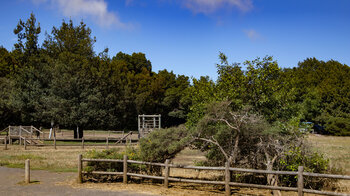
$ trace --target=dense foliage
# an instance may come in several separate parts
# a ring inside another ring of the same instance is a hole
[[[82,22],[76,26],[72,21],[63,21],[59,27],[53,27],[52,31],[46,35],[44,42],[40,44],[37,37],[41,34],[40,24],[36,20],[32,13],[27,21],[20,20],[13,33],[19,38],[11,52],[0,46],[0,127],[17,124],[41,126],[50,126],[51,122],[62,127],[81,130],[90,128],[99,129],[137,129],[137,114],[161,114],[163,127],[175,126],[186,122],[191,130],[204,117],[207,103],[229,101],[233,110],[238,111],[249,104],[251,111],[261,116],[269,123],[285,123],[295,118],[301,121],[309,121],[322,127],[321,132],[325,134],[342,135],[350,135],[350,67],[333,60],[325,62],[310,57],[299,64],[296,68],[281,69],[276,61],[270,56],[240,63],[229,64],[226,56],[220,52],[221,63],[217,65],[218,79],[214,82],[208,77],[193,78],[192,83],[187,76],[175,74],[166,70],[152,72],[152,64],[143,53],[127,54],[120,52],[110,57],[107,49],[97,54],[94,50],[95,37],[91,36],[91,30]]]
[[[8,51],[4,48],[0,47],[0,115],[1,119],[0,127],[16,124],[31,124],[37,126],[50,126],[51,122],[62,127],[74,129],[78,126],[80,131],[87,128],[104,129],[137,129],[137,114],[161,114],[163,120],[162,125],[167,127],[184,123],[191,101],[187,98],[186,89],[190,86],[189,77],[182,75],[177,75],[164,69],[156,73],[152,71],[152,64],[143,53],[126,54],[121,52],[112,57],[108,57],[108,48],[97,55],[93,49],[96,38],[91,36],[91,30],[82,22],[78,25],[74,25],[72,21],[63,21],[60,27],[54,27],[41,46],[37,43],[40,32],[40,24],[36,23],[35,17],[32,13],[27,22],[20,21],[14,32],[18,37],[18,43],[16,43],[13,51]]]
[[[174,127],[166,129],[156,130],[152,131],[147,137],[141,139],[139,144],[140,150],[140,157],[143,161],[158,162],[165,162],[166,159],[173,159],[176,155],[178,153],[183,150],[187,146],[188,146],[191,140],[189,137],[189,133],[185,126],[181,126],[177,127]]]

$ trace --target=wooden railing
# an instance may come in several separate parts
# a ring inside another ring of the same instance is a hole
[[[3,140],[4,144],[4,150],[7,150],[9,148],[7,147],[8,141],[8,136],[3,137],[5,138],[0,138],[0,140]]]
[[[125,140],[125,144],[127,141],[128,136],[129,138],[129,140],[131,144],[131,139],[132,131],[131,131],[127,134],[125,136],[123,131],[123,135],[116,143],[115,141],[116,144],[120,143]]]
[[[57,142],[62,140],[63,139],[58,140],[54,137],[53,139],[31,138],[32,137],[17,136],[14,138],[14,136],[5,136],[7,141],[8,140],[10,145],[12,145],[12,139],[19,139],[19,145],[23,145],[23,146],[26,151],[28,146],[53,146],[54,149],[57,149],[57,146],[79,146],[83,149],[87,146],[97,147],[100,146],[105,146],[107,150],[110,147],[116,146],[120,146],[120,142],[116,143],[111,143],[110,140],[112,139],[116,139],[111,137],[106,137],[104,142],[103,143],[87,144],[85,142],[85,138],[79,139],[69,139],[69,141],[79,142],[80,143],[75,143],[57,144]],[[46,141],[51,141],[52,143],[47,144],[43,143]],[[124,138],[125,142],[128,140]],[[1,139],[5,140],[5,139],[1,138],[0,139],[1,141]],[[124,144],[127,145],[127,142]],[[6,148],[7,150],[7,145]]]
[[[349,196],[350,194],[348,193],[329,192],[309,189],[305,189],[303,181],[305,176],[316,177],[339,179],[350,180],[350,176],[342,175],[324,174],[305,172],[303,170],[303,166],[299,166],[298,172],[290,171],[277,171],[261,170],[251,169],[235,168],[229,167],[228,163],[225,164],[225,167],[212,167],[190,166],[184,165],[170,164],[170,161],[168,159],[163,163],[144,162],[142,161],[128,160],[128,158],[125,154],[123,160],[111,159],[93,159],[83,158],[82,155],[79,155],[78,160],[78,182],[82,183],[84,174],[118,175],[123,177],[123,182],[127,183],[128,176],[162,180],[164,181],[164,185],[167,189],[169,186],[169,181],[178,182],[182,182],[202,184],[206,184],[225,185],[225,192],[227,196],[231,194],[230,186],[246,187],[250,188],[265,189],[274,190],[289,191],[293,191],[298,192],[298,195],[303,195],[303,193],[311,193],[325,195],[345,196]],[[231,172],[238,172],[255,173],[264,174],[287,175],[292,175],[297,176],[298,184],[297,182],[298,187],[292,187],[274,186],[266,185],[231,182]],[[181,178],[169,177],[170,168],[194,169],[197,170],[206,170],[225,171],[225,181],[220,181],[198,180]],[[123,171],[116,172],[96,171],[87,172],[83,171],[83,162],[112,162],[123,163]],[[128,163],[137,164],[156,166],[164,167],[164,172],[163,176],[155,176],[142,174],[132,173],[128,173]]]

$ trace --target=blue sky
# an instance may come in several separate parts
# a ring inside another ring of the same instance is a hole
[[[176,73],[196,77],[208,75],[213,79],[217,78],[216,67],[219,51],[224,52],[228,57],[230,62],[241,62],[268,55],[272,55],[281,67],[295,67],[298,63],[308,57],[315,57],[321,60],[328,60],[333,59],[350,66],[350,0],[344,0],[113,0],[15,0],[11,1],[1,1],[0,12],[0,44],[11,51],[17,39],[13,32],[19,20],[26,20],[33,11],[42,29],[41,42],[45,37],[45,31],[50,32],[53,26],[59,27],[62,21],[71,19],[77,24],[82,20],[92,29],[92,33],[97,39],[95,50],[98,54],[107,46],[111,57],[120,51],[127,53],[138,52],[143,52],[152,63],[154,71],[165,69],[172,70]]]

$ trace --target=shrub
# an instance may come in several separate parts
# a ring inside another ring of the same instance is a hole
[[[89,151],[84,154],[84,157],[92,159],[118,159],[122,160],[125,153],[128,157],[128,159],[135,160],[141,160],[139,155],[140,153],[136,149],[131,147],[127,147],[125,151],[121,152],[120,151],[120,150],[115,148],[101,151],[97,151],[94,149]],[[84,170],[88,172],[94,171],[122,172],[123,170],[123,163],[109,162],[88,162],[86,167],[84,167]],[[105,175],[107,176],[101,175],[94,175],[90,173],[88,173],[87,178],[87,179],[101,182],[106,181],[115,181],[119,179],[119,177],[117,176]],[[141,166],[137,164],[129,164],[128,167],[128,172],[138,173],[146,170],[146,166]]]
[[[298,171],[298,166],[303,166],[305,172],[320,173],[326,173],[330,170],[329,165],[329,160],[327,159],[321,154],[303,149],[299,147],[294,146],[284,154],[283,158],[279,161],[279,165],[278,167],[285,171]],[[323,188],[327,186],[331,186],[330,181],[324,178],[304,177],[304,187],[314,189],[318,189]],[[297,186],[297,176],[287,175],[281,175],[280,178],[282,184],[289,186]]]
[[[182,126],[165,129],[155,130],[146,137],[140,139],[139,145],[140,149],[140,158],[144,161],[154,162],[158,162],[163,163],[167,159],[171,159],[175,157],[177,153],[178,153],[186,147],[189,141],[188,135],[188,131],[185,126],[180,125]]]
[[[339,136],[350,136],[350,119],[348,118],[336,117],[332,117],[328,119],[325,126],[326,127],[325,129],[327,133],[327,134]]]

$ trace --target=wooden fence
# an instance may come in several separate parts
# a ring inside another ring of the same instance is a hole
[[[290,171],[275,171],[261,170],[251,169],[235,168],[229,167],[228,163],[225,164],[225,167],[211,167],[191,166],[172,164],[171,165],[168,159],[163,163],[144,162],[142,161],[128,160],[128,158],[125,154],[123,160],[111,159],[91,159],[83,158],[82,155],[79,155],[78,160],[78,182],[81,183],[83,182],[83,175],[86,174],[116,175],[123,176],[123,183],[127,183],[128,176],[135,177],[163,180],[165,188],[169,188],[169,181],[178,182],[184,182],[191,183],[204,184],[225,185],[225,195],[231,195],[231,191],[230,186],[240,187],[244,187],[262,189],[276,190],[287,191],[293,191],[298,192],[298,196],[303,195],[303,193],[309,193],[325,195],[345,196],[350,194],[344,193],[332,192],[318,191],[320,190],[304,189],[304,176],[317,177],[337,179],[341,179],[350,180],[350,176],[342,175],[323,174],[306,172],[303,171],[303,166],[299,166],[298,172]],[[244,183],[232,182],[230,178],[231,176],[231,172],[238,172],[255,173],[264,174],[287,175],[292,175],[297,176],[297,187],[288,187],[253,184]],[[190,179],[169,177],[170,169],[173,168],[191,169],[200,170],[204,170],[225,171],[225,180],[223,181],[196,180]],[[112,162],[123,163],[123,171],[117,172],[96,171],[88,172],[83,172],[83,162]],[[163,176],[156,176],[133,173],[128,173],[128,163],[137,164],[156,166],[159,166],[164,168]]]
[[[122,138],[118,138],[106,137],[105,140],[99,140],[95,143],[93,144],[86,144],[85,138],[79,139],[67,139],[68,143],[64,143],[58,144],[57,141],[67,141],[60,139],[58,140],[54,137],[53,139],[31,138],[21,136],[14,138],[14,136],[5,136],[5,138],[0,138],[0,140],[4,140],[5,145],[5,149],[7,149],[7,141],[9,141],[9,144],[12,145],[12,139],[18,139],[19,143],[19,145],[23,145],[24,150],[27,150],[28,145],[29,146],[51,146],[55,149],[57,149],[57,146],[77,146],[82,148],[83,149],[87,146],[94,146],[92,147],[105,146],[107,150],[110,147],[115,146],[119,146],[121,145],[123,141],[125,145],[126,145],[128,141],[130,145],[131,143],[131,139],[126,137],[125,136],[129,136],[129,134],[127,134]],[[43,143],[46,141],[52,142],[51,144],[49,143]],[[74,143],[70,143],[71,142],[76,142]]]

